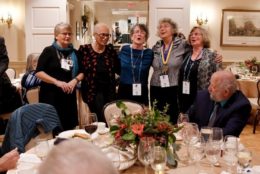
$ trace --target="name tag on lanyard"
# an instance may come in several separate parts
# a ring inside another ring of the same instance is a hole
[[[71,63],[66,60],[67,59],[62,58],[61,61],[61,68],[69,71],[71,67],[72,66],[68,63]]]
[[[182,93],[185,94],[190,94],[190,82],[188,81],[183,81]]]
[[[167,87],[169,87],[170,86],[169,77],[168,75],[160,75],[160,84],[162,88]]]
[[[132,86],[132,95],[135,96],[141,96],[141,83],[134,83]]]

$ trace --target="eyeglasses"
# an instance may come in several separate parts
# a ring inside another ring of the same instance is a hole
[[[189,36],[201,36],[203,34],[196,32],[192,33],[191,32]]]
[[[68,33],[70,32],[66,33],[59,33],[63,35],[64,36],[68,36],[66,35],[71,36],[72,36],[72,33]]]
[[[99,37],[104,38],[106,37],[109,38],[111,37],[111,34],[107,33],[96,33]]]

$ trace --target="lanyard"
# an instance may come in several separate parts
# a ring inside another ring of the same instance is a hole
[[[203,52],[203,48],[200,53],[199,55],[198,53],[198,55],[194,61],[191,60],[191,56],[192,56],[191,54],[190,57],[189,57],[184,69],[184,80],[187,80],[185,81],[189,80],[190,75],[191,71],[191,70],[193,66],[196,61],[197,59],[198,61],[199,56],[200,58]],[[187,70],[188,66],[190,63],[190,61],[192,61],[190,67],[189,65],[188,73]]]
[[[137,59],[134,65],[133,60],[133,53],[132,46],[130,46],[131,50],[130,48],[131,52],[131,66],[133,79],[134,84],[136,82],[135,78],[135,74],[134,71],[136,67],[135,65],[136,65],[138,60]],[[139,65],[138,74],[138,82],[140,82],[141,71],[142,65],[143,52],[143,48],[141,54],[141,61]]]
[[[164,49],[165,45],[163,45],[163,47],[161,49],[161,57],[163,65],[166,65],[168,62],[170,57],[171,51],[173,47],[173,42],[172,40],[170,47],[167,52],[167,56],[165,59]]]

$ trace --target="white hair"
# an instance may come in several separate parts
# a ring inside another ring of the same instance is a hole
[[[113,166],[112,162],[108,159],[104,153],[100,151],[100,149],[92,144],[83,140],[77,139],[71,139],[62,142],[52,148],[47,157],[45,161],[40,165],[39,170],[39,174],[97,174],[116,174],[118,173]]]

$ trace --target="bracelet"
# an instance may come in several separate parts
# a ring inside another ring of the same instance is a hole
[[[80,81],[77,77],[73,78],[77,81],[78,84]]]

